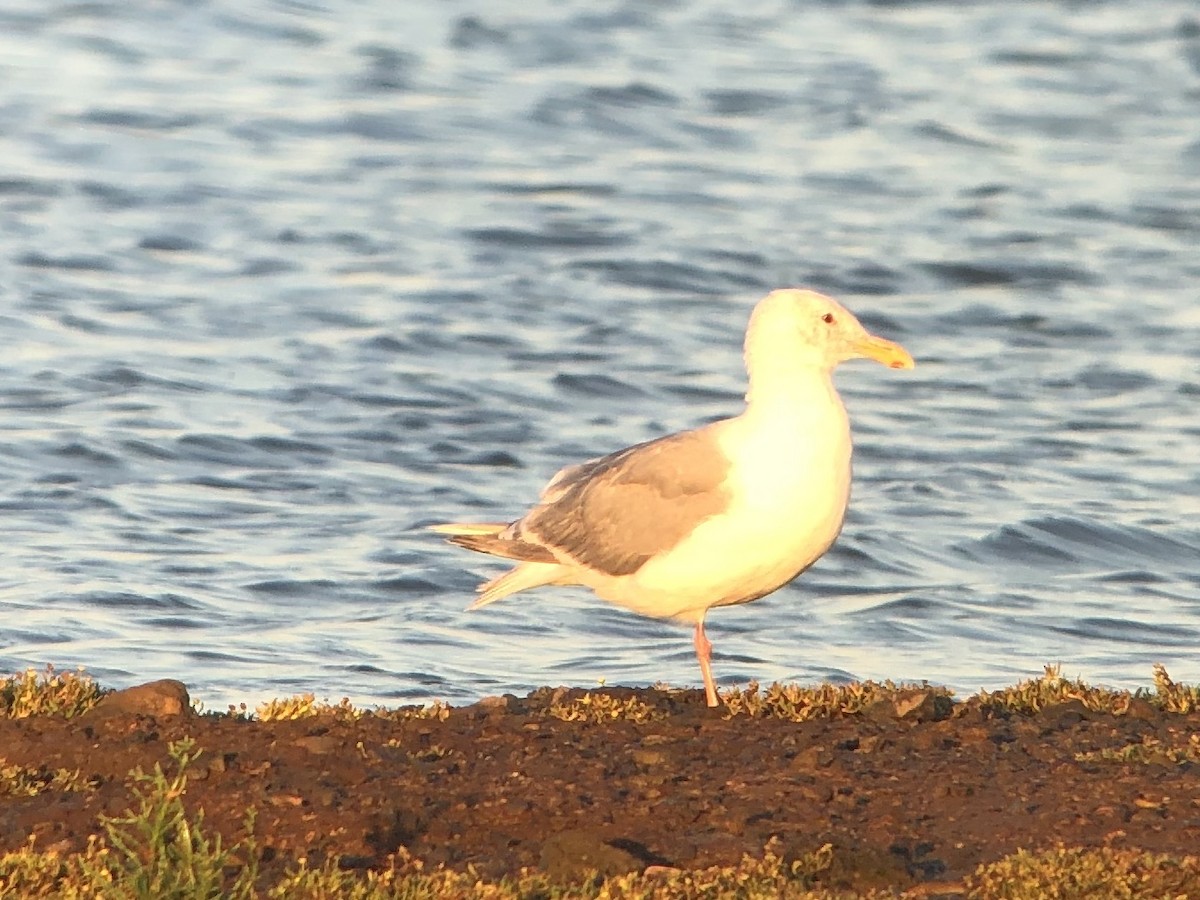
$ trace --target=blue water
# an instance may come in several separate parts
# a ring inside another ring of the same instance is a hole
[[[857,434],[856,483],[850,518],[837,548],[795,584],[750,606],[716,611],[708,620],[720,682],[924,677],[966,691],[1009,683],[1059,661],[1067,673],[1118,686],[1147,685],[1155,661],[1179,680],[1200,680],[1200,22],[1194,3],[581,2],[56,4],[14,0],[0,9],[0,505],[0,670],[83,666],[109,686],[177,676],[209,707],[306,691],[365,704],[471,698],[548,684],[699,684],[687,629],[634,616],[575,589],[546,589],[466,614],[474,585],[499,567],[422,531],[434,520],[515,517],[560,465],[738,411],[742,389],[740,337],[753,301],[775,286],[805,284],[830,292],[919,359],[912,374],[852,363],[838,374]]]

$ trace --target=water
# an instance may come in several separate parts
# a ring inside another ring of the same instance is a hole
[[[743,387],[738,344],[751,303],[773,286],[805,283],[833,293],[919,359],[912,374],[852,363],[838,375],[857,433],[855,502],[838,548],[795,584],[769,598],[709,618],[721,681],[924,677],[968,692],[1034,674],[1048,661],[1102,684],[1145,685],[1157,660],[1181,680],[1200,680],[1200,21],[1193,4],[649,2],[639,3],[46,3],[14,0],[0,10],[0,359],[1,670],[81,664],[110,686],[178,676],[209,706],[307,691],[366,704],[470,698],[549,683],[699,684],[687,630],[610,608],[580,590],[550,589],[465,614],[474,584],[497,567],[421,531],[434,520],[515,516],[560,465],[737,411]]]

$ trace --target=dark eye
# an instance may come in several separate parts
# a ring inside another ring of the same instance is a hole
[[[825,313],[821,318],[824,323],[829,324],[834,324],[834,317],[832,313]]]

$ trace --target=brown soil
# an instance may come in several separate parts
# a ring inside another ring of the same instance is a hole
[[[734,717],[704,707],[701,692],[604,691],[617,698],[636,696],[667,716],[653,721],[564,722],[546,713],[565,694],[544,689],[522,699],[509,696],[450,711],[446,719],[328,713],[291,721],[271,722],[189,714],[152,716],[103,707],[71,720],[44,716],[0,721],[0,755],[10,765],[81,770],[94,787],[80,792],[47,791],[34,797],[0,796],[0,851],[20,848],[33,833],[39,849],[81,850],[100,829],[99,815],[119,815],[130,805],[129,770],[168,762],[167,743],[190,735],[202,749],[186,797],[229,842],[241,838],[245,809],[255,807],[264,875],[276,875],[303,856],[314,864],[332,858],[349,868],[373,867],[402,846],[426,861],[498,876],[530,865],[567,877],[589,866],[613,872],[655,865],[686,867],[733,864],[778,837],[784,856],[834,844],[836,881],[851,888],[952,885],[978,866],[1016,850],[1063,844],[1191,853],[1200,845],[1200,767],[1190,762],[1119,763],[1078,761],[1076,753],[1139,744],[1148,737],[1183,748],[1200,728],[1200,714],[1168,715],[1143,702],[1121,716],[1093,713],[1072,701],[1032,716],[1001,716],[968,702],[919,722],[882,714],[798,722]]]

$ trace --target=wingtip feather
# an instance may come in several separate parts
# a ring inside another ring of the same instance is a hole
[[[455,536],[472,535],[494,535],[508,527],[508,523],[441,523],[427,526],[427,530],[436,533]]]

